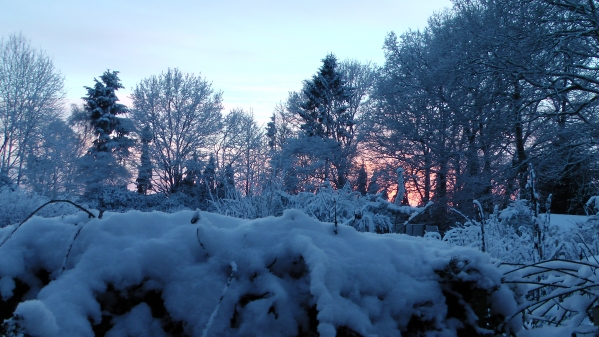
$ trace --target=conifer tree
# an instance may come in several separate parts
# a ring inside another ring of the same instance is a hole
[[[371,177],[370,181],[368,185],[367,193],[371,195],[376,195],[379,191],[381,187],[380,186],[377,181],[380,175],[380,173],[379,171],[375,171]]]
[[[267,124],[267,130],[266,135],[268,139],[268,144],[269,148],[272,152],[276,150],[276,116],[273,112],[273,114],[270,118],[270,120]]]
[[[357,186],[356,189],[362,196],[366,195],[367,191],[367,172],[366,172],[364,164],[362,164],[362,165],[359,171],[358,170],[358,175],[356,183]]]
[[[298,154],[312,156],[315,162],[322,162],[323,169],[322,179],[332,181],[336,188],[342,188],[346,183],[351,160],[356,154],[354,139],[354,111],[348,108],[353,90],[345,82],[338,66],[336,58],[333,54],[329,54],[322,60],[323,64],[311,80],[304,81],[304,86],[301,97],[297,105],[289,107],[291,111],[299,116],[302,122],[300,127],[304,134],[300,138],[300,143],[295,145],[296,151],[303,152]]]
[[[218,199],[231,198],[235,195],[235,187],[234,172],[233,168],[231,164],[227,164],[224,169],[224,173],[218,183],[217,190]]]
[[[217,197],[216,192],[216,161],[214,155],[210,155],[209,161],[203,171],[200,183],[198,187],[199,193],[199,201],[203,209],[207,209],[209,201],[213,200]]]
[[[85,101],[84,110],[89,113],[90,122],[95,132],[97,137],[94,141],[94,147],[89,151],[96,152],[120,152],[127,151],[131,145],[131,141],[127,136],[131,129],[131,123],[127,120],[116,116],[125,114],[129,111],[126,106],[117,102],[119,101],[115,93],[118,90],[124,88],[121,83],[118,77],[118,71],[112,71],[108,70],[100,77],[100,81],[94,78],[95,83],[94,87],[85,87],[88,96],[81,98]]]
[[[148,190],[152,190],[151,178],[152,180],[152,165],[150,157],[149,148],[149,144],[153,137],[152,133],[149,127],[147,125],[141,133],[140,138],[142,144],[140,162],[138,176],[136,180],[137,184],[137,189],[138,193],[143,194],[147,194]]]
[[[117,117],[128,112],[127,107],[119,103],[115,92],[123,87],[118,76],[118,71],[107,70],[99,79],[94,79],[95,83],[94,87],[86,87],[87,95],[81,99],[85,100],[84,108],[95,136],[92,147],[88,150],[87,154],[80,159],[79,168],[79,181],[84,184],[86,197],[92,199],[101,198],[102,187],[109,186],[125,187],[131,175],[124,166],[123,162],[129,155],[129,149],[133,144],[133,140],[127,136],[135,129],[128,118]]]

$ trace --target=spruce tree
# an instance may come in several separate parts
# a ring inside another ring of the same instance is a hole
[[[273,112],[273,115],[271,116],[266,128],[267,130],[266,135],[268,139],[268,146],[272,153],[276,150],[276,116]]]
[[[85,102],[84,109],[95,136],[92,147],[88,150],[87,154],[80,159],[79,166],[79,181],[85,185],[86,199],[99,199],[102,205],[101,197],[103,188],[108,185],[118,187],[125,188],[130,178],[130,174],[123,164],[124,159],[129,156],[129,149],[133,144],[133,140],[127,136],[134,128],[130,120],[118,116],[128,112],[127,107],[119,103],[115,92],[123,87],[118,76],[118,72],[107,70],[99,79],[94,79],[95,83],[94,87],[85,87],[88,95],[82,98]]]
[[[100,80],[94,79],[95,83],[94,87],[84,87],[87,91],[87,96],[82,98],[85,102],[84,109],[88,114],[92,127],[93,127],[97,137],[94,141],[94,147],[90,150],[93,152],[106,152],[127,151],[131,144],[130,140],[127,136],[131,130],[129,121],[116,116],[125,114],[129,111],[126,106],[117,102],[119,101],[115,93],[119,89],[124,88],[121,83],[118,77],[118,71],[113,71],[107,70],[100,78]]]
[[[332,54],[328,54],[322,61],[322,66],[312,79],[304,81],[304,86],[299,104],[291,109],[300,117],[302,122],[300,126],[304,137],[310,138],[301,140],[302,145],[298,146],[301,152],[308,152],[300,154],[313,157],[313,161],[322,163],[323,179],[333,182],[336,188],[342,188],[346,183],[351,161],[356,154],[355,145],[353,141],[355,124],[353,112],[349,108],[349,104],[353,90],[343,79],[342,73],[338,69],[336,57]],[[317,141],[313,138],[319,138],[323,141]]]
[[[350,91],[345,84],[340,73],[337,69],[337,62],[336,58],[333,54],[329,54],[322,61],[323,63],[317,74],[313,76],[312,81],[304,81],[304,87],[302,91],[306,99],[300,106],[299,115],[305,122],[300,126],[308,136],[317,136],[323,138],[332,138],[339,141],[345,140],[346,137],[350,137],[353,132],[353,127],[354,121],[347,115],[349,107]]]
[[[358,175],[356,183],[357,186],[356,189],[362,196],[366,195],[367,191],[367,172],[366,172],[364,164],[362,164],[362,165],[359,171],[358,170]]]

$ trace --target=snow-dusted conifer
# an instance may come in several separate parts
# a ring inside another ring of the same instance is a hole
[[[358,175],[356,183],[356,189],[362,196],[366,195],[367,191],[367,172],[366,172],[364,164],[362,164],[362,165],[359,171],[358,170]]]
[[[232,198],[235,194],[235,188],[234,171],[232,166],[233,165],[229,164],[224,167],[224,172],[221,176],[217,185],[217,195],[219,199]]]
[[[92,87],[86,87],[88,95],[82,98],[85,102],[84,110],[87,114],[95,136],[93,143],[87,154],[80,159],[79,168],[79,181],[85,185],[85,193],[87,198],[99,198],[104,185],[121,186],[126,186],[130,174],[127,169],[123,166],[122,162],[129,154],[129,149],[133,144],[133,140],[127,136],[134,128],[130,120],[118,116],[128,112],[127,107],[119,103],[115,92],[123,87],[118,76],[118,71],[107,71],[99,79],[93,79],[97,83]]]
[[[368,194],[373,195],[377,194],[380,189],[380,185],[377,182],[377,180],[381,172],[375,171],[371,177],[368,187],[367,192]]]
[[[323,179],[331,181],[340,190],[346,183],[351,160],[355,154],[355,147],[353,142],[355,122],[353,112],[349,108],[349,103],[352,91],[345,82],[338,66],[336,58],[333,54],[329,54],[322,61],[322,66],[312,79],[304,81],[304,87],[298,102],[290,105],[292,112],[300,117],[301,121],[300,127],[303,132],[303,137],[310,138],[314,137],[321,138],[323,142],[317,142],[312,139],[304,139],[298,147],[300,154],[313,157],[314,161],[322,163],[323,169]],[[306,149],[309,144],[318,147]]]
[[[153,137],[150,127],[146,126],[141,133],[140,138],[142,144],[140,162],[138,176],[136,180],[137,184],[137,189],[138,193],[143,194],[147,194],[147,191],[152,189],[151,178],[152,180],[152,165],[150,157],[149,148],[149,144]]]
[[[276,150],[276,132],[277,134],[276,125],[276,116],[273,112],[273,114],[270,118],[270,120],[267,124],[266,137],[267,135],[269,148],[272,152]]]
[[[202,174],[200,183],[198,187],[199,193],[199,200],[202,206],[206,209],[209,201],[216,199],[216,162],[214,156],[210,155],[209,161],[206,165]]]

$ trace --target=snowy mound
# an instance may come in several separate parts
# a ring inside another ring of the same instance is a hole
[[[498,328],[516,306],[511,291],[500,283],[501,274],[484,253],[468,248],[451,248],[441,242],[399,235],[381,235],[357,232],[352,227],[340,226],[336,235],[333,224],[319,222],[298,211],[286,211],[282,217],[253,220],[242,220],[206,213],[183,211],[174,214],[131,212],[124,214],[106,213],[103,219],[90,219],[83,213],[61,218],[31,218],[0,249],[0,301],[4,335],[23,333],[34,336],[282,336],[398,336],[402,335],[467,336],[485,335]],[[0,228],[0,243],[5,240],[15,227]]]

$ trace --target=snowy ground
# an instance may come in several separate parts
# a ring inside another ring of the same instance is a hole
[[[353,227],[340,226],[336,234],[334,224],[319,222],[298,211],[288,210],[283,216],[252,220],[241,220],[214,214],[183,211],[174,214],[130,212],[124,214],[106,213],[102,219],[88,219],[85,213],[57,218],[32,218],[7,239],[14,226],[0,228],[0,242],[7,240],[0,248],[0,288],[3,319],[10,318],[4,325],[6,335],[18,335],[19,331],[34,336],[92,336],[105,333],[109,336],[332,336],[379,336],[422,335],[433,336],[482,335],[500,327],[518,330],[519,318],[505,325],[500,323],[517,308],[514,295],[501,281],[502,273],[487,255],[471,248],[450,247],[443,242],[392,234],[384,235],[357,232]],[[191,220],[199,215],[199,220],[192,225]]]
[[[550,216],[550,225],[558,227],[564,230],[567,230],[572,228],[579,224],[586,222],[589,218],[588,216],[576,215],[552,214]]]

